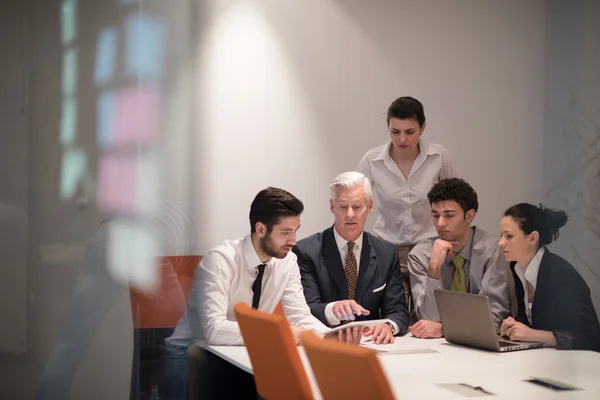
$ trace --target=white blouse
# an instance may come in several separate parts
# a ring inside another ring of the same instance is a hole
[[[427,195],[433,185],[443,179],[456,177],[457,173],[449,158],[449,151],[439,144],[430,144],[420,138],[420,152],[413,165],[407,180],[389,154],[391,141],[384,145],[369,150],[363,157],[356,170],[367,176],[372,183],[378,214],[374,227],[374,234],[396,245],[412,245],[436,235],[436,231],[432,221],[431,210]]]
[[[542,259],[546,248],[542,246],[530,262],[526,268],[524,268],[517,262],[515,266],[515,271],[520,279],[524,289],[524,300],[526,315],[530,325],[532,324],[531,310],[533,299],[529,299],[527,280],[531,284],[535,291],[537,283],[537,278],[540,265]]]

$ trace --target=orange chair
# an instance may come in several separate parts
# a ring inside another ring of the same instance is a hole
[[[139,291],[134,288],[130,288],[131,309],[134,328],[138,329],[169,328],[174,328],[184,313],[196,268],[203,257],[201,254],[191,256],[165,256],[159,258],[159,286],[155,291],[148,293]]]
[[[131,311],[134,329],[134,360],[132,368],[131,392],[134,397],[141,398],[156,391],[161,378],[164,339],[170,336],[185,310],[195,271],[197,266],[202,259],[202,255],[190,256],[164,256],[157,259],[159,271],[159,283],[153,292],[144,292],[130,286]]]
[[[277,314],[280,315],[285,316],[285,314],[283,306],[281,302],[280,301],[273,312],[273,314]]]
[[[393,400],[394,396],[377,357],[376,352],[370,349],[331,341],[327,341],[319,337],[312,332],[305,332],[300,336],[324,400],[335,399],[376,399]]]
[[[283,315],[277,313],[269,314],[254,309],[244,303],[239,303],[234,306],[234,311],[252,364],[257,391],[261,397],[271,400],[284,399],[314,399],[308,377],[297,349],[297,345],[287,320]]]

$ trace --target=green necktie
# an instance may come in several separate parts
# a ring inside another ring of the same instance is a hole
[[[452,261],[456,268],[456,269],[450,288],[451,291],[462,292],[467,293],[467,286],[464,269],[464,263],[465,259],[458,255],[453,257]]]

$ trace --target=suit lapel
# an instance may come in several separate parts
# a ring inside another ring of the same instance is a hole
[[[377,269],[377,264],[376,255],[374,250],[370,243],[369,237],[367,232],[363,232],[363,241],[362,245],[359,272],[356,295],[356,299],[357,303],[361,304],[364,297]]]
[[[330,228],[324,231],[323,237],[322,256],[324,266],[331,276],[339,291],[340,297],[343,300],[348,299],[348,292],[345,274],[341,259],[341,256],[338,249],[333,232],[333,228]]]

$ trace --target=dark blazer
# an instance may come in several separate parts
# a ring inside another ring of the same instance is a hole
[[[399,334],[405,333],[408,327],[409,318],[400,271],[397,247],[364,231],[355,301],[370,312],[369,316],[359,316],[356,320],[386,318],[395,322],[399,329]],[[328,303],[348,299],[348,293],[344,269],[334,236],[333,227],[299,241],[293,249],[298,258],[304,294],[313,315],[325,324],[329,325],[325,316],[325,308]]]
[[[600,325],[591,298],[589,288],[583,279],[570,263],[559,256],[552,253],[546,248],[539,267],[534,299],[532,306],[532,325],[529,324],[526,315],[524,301],[524,288],[515,270],[515,262],[512,262],[510,267],[513,275],[518,309],[517,320],[537,330],[552,331],[557,341],[557,349],[578,349],[600,351]]]

